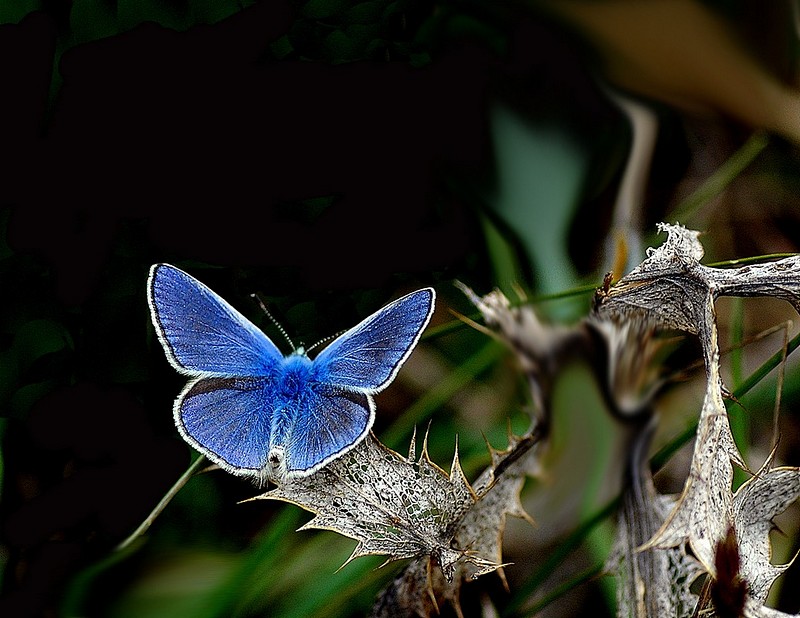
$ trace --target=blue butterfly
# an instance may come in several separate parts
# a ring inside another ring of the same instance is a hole
[[[426,287],[392,302],[334,340],[312,360],[301,347],[285,357],[272,341],[258,328],[222,298],[188,274],[166,263],[151,266],[147,289],[152,322],[169,361],[177,371],[191,378],[174,403],[174,418],[180,434],[190,444],[222,468],[234,474],[269,478],[276,482],[311,474],[356,446],[368,433],[374,422],[375,406],[372,396],[388,386],[415,347],[433,312],[436,292]]]

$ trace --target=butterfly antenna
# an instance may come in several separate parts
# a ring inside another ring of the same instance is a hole
[[[331,340],[336,338],[340,335],[346,331],[342,330],[332,335],[326,337],[318,341],[306,349],[306,352],[309,352],[315,348]]]
[[[283,336],[287,341],[293,350],[297,350],[297,348],[292,341],[288,334],[277,320],[269,311],[261,299],[254,293],[250,296],[257,301],[262,310],[276,327]]]

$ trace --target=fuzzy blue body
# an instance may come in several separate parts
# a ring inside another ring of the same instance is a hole
[[[271,440],[270,447],[285,446],[291,437],[291,430],[296,425],[298,414],[305,408],[305,399],[314,392],[314,383],[312,379],[312,361],[303,353],[294,353],[284,358],[283,362],[278,364],[275,379],[276,385],[272,396],[273,405],[270,436]]]

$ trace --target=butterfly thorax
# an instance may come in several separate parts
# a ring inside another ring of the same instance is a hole
[[[278,390],[280,398],[286,401],[290,401],[297,400],[302,394],[307,387],[310,378],[312,366],[312,361],[303,353],[295,352],[284,359],[278,379]]]

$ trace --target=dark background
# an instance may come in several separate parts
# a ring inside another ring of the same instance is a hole
[[[3,494],[0,516],[6,561],[0,615],[55,615],[67,584],[77,572],[107,555],[143,518],[188,465],[191,453],[172,427],[171,402],[183,382],[167,364],[150,326],[145,296],[146,273],[152,263],[166,261],[186,269],[251,316],[259,313],[247,296],[258,291],[294,339],[308,343],[352,325],[403,290],[436,285],[444,305],[460,303],[449,282],[458,278],[486,292],[494,283],[480,217],[493,217],[482,197],[496,179],[487,115],[492,102],[502,101],[540,121],[546,118],[592,145],[593,175],[571,231],[571,253],[580,272],[593,274],[629,134],[624,121],[600,93],[583,43],[547,16],[509,8],[473,7],[472,22],[432,18],[442,7],[416,2],[384,15],[362,43],[342,47],[318,28],[337,28],[336,16],[312,21],[294,4],[272,0],[253,3],[219,22],[174,28],[147,20],[104,39],[81,41],[66,13],[48,5],[0,28],[0,225],[4,239],[0,247],[2,375]],[[690,149],[676,131],[681,119],[661,108],[664,122],[650,192],[648,223],[659,220],[670,199],[670,189],[686,170]],[[253,489],[237,479],[223,479],[221,513],[242,538],[260,529],[268,515],[234,506]],[[100,615],[115,590],[112,584],[96,591],[89,611]]]
[[[1,311],[6,352],[3,386],[4,482],[0,523],[8,560],[0,603],[2,615],[54,615],[75,573],[101,559],[134,529],[188,465],[190,452],[172,426],[171,402],[183,383],[167,364],[150,326],[145,297],[146,272],[153,262],[166,261],[188,269],[227,299],[253,314],[247,294],[260,292],[293,338],[311,342],[355,323],[400,290],[462,278],[486,290],[490,277],[473,208],[463,197],[471,183],[490,181],[486,118],[494,55],[478,40],[447,43],[425,67],[415,69],[406,56],[389,62],[367,58],[343,64],[271,58],[270,44],[286,33],[295,18],[288,4],[269,0],[250,7],[215,25],[200,25],[181,32],[149,21],[112,37],[58,50],[65,26],[55,12],[32,12],[16,25],[0,26],[2,72],[2,224],[6,236],[0,273],[5,302]],[[234,505],[254,492],[248,483],[223,478],[224,526],[244,537],[262,527],[266,514]],[[114,579],[94,588],[88,610],[104,614],[104,598],[116,595]],[[464,188],[457,194],[446,184],[461,181]],[[51,74],[54,56],[60,60],[55,78]]]

